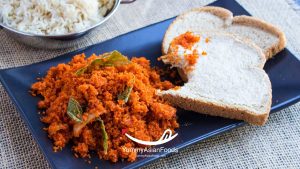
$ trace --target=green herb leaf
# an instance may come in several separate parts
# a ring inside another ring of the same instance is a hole
[[[83,74],[87,71],[87,67],[83,67],[79,69],[75,72],[75,76],[76,75],[78,76]]]
[[[99,67],[117,66],[119,65],[126,64],[130,63],[130,62],[127,57],[123,56],[120,52],[116,51],[114,51],[112,52],[103,54],[101,58],[98,58],[94,60],[87,66],[80,69],[75,72],[76,75],[80,75],[88,71],[90,71]]]
[[[127,86],[123,92],[118,95],[118,100],[123,100],[126,104],[128,102],[130,94],[132,90],[133,86]]]
[[[72,119],[77,122],[82,122],[82,112],[83,112],[81,107],[78,101],[77,102],[74,98],[70,97],[68,104],[67,111],[68,116]]]
[[[100,66],[116,66],[130,63],[130,62],[127,57],[123,56],[120,52],[116,51],[113,51],[110,55],[106,56],[103,57],[104,62],[100,64],[102,65]]]
[[[103,145],[104,153],[107,154],[108,144],[108,135],[105,129],[105,126],[103,120],[100,118],[98,118],[98,121],[100,121],[100,126],[102,133]]]
[[[133,84],[135,83],[135,75],[134,77],[131,81],[131,84],[128,86],[126,86],[125,90],[121,93],[118,95],[118,100],[122,100],[126,103],[128,102],[130,95],[131,92],[133,88]]]

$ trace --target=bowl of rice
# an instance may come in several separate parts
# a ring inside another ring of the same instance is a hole
[[[18,41],[34,47],[40,48],[55,49],[72,47],[82,43],[82,36],[86,34],[90,31],[99,26],[109,19],[117,9],[122,0],[9,0],[11,1],[4,0],[0,0],[0,26],[2,26],[7,33]]]

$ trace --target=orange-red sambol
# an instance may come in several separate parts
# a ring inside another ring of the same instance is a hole
[[[176,109],[167,103],[161,98],[155,94],[157,89],[166,90],[175,87],[170,81],[161,81],[158,72],[150,67],[150,61],[143,57],[128,59],[116,51],[98,56],[94,55],[86,59],[84,54],[76,55],[68,64],[59,64],[55,67],[51,67],[44,78],[32,85],[32,94],[42,96],[42,98],[38,103],[38,108],[42,110],[42,114],[41,121],[47,124],[46,130],[49,136],[54,142],[54,151],[60,150],[69,143],[71,144],[76,157],[90,157],[90,152],[93,151],[97,152],[99,158],[115,162],[121,159],[126,159],[133,162],[137,156],[136,152],[127,152],[124,148],[133,148],[142,146],[130,140],[124,135],[124,131],[138,139],[148,141],[157,141],[166,129],[170,129],[174,132],[179,126],[176,120]]]

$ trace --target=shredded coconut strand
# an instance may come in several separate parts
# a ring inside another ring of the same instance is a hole
[[[35,34],[48,35],[54,35],[70,33],[77,32],[82,30],[95,24],[104,18],[104,15],[112,8],[114,4],[114,0],[9,0],[0,0],[0,20],[6,25],[16,29],[20,31],[27,32]]]

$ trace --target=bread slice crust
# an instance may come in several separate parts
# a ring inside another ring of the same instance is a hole
[[[171,95],[172,94],[164,94],[163,97],[165,99],[172,103],[172,104],[187,110],[198,112],[202,114],[205,114],[213,116],[218,116],[233,119],[242,120],[254,125],[258,125],[261,126],[265,124],[268,118],[270,109],[266,111],[261,114],[255,114],[252,112],[248,110],[241,107],[232,107],[220,104],[217,104],[212,102],[208,102],[204,100],[196,100],[189,98]],[[271,102],[269,102],[269,107],[271,106]]]

